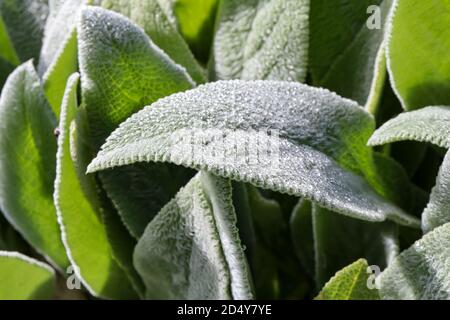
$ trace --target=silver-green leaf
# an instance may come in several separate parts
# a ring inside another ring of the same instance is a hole
[[[175,26],[171,22],[163,8],[161,0],[96,0],[102,7],[122,14],[128,17],[141,27],[156,45],[159,47],[178,64],[185,68],[195,82],[200,83],[206,82],[206,73],[196,60],[190,50],[187,44]]]
[[[0,101],[0,207],[8,220],[24,237],[31,244],[57,266],[64,270],[69,263],[61,240],[61,236],[53,201],[53,183],[55,178],[56,158],[56,140],[54,133],[57,123],[56,118],[46,100],[40,81],[31,61],[16,68],[4,86]]]
[[[141,162],[169,162],[201,170],[207,170],[217,175],[251,183],[260,187],[307,198],[337,212],[369,221],[383,221],[388,218],[406,225],[418,225],[416,219],[409,216],[376,193],[362,177],[344,169],[336,161],[348,167],[370,166],[371,156],[369,149],[364,149],[365,140],[373,129],[373,119],[354,102],[340,97],[328,91],[296,83],[269,81],[244,81],[236,80],[211,83],[186,92],[172,95],[157,102],[134,115],[119,127],[109,138],[88,168],[90,172]]]
[[[184,68],[178,65],[151,41],[144,31],[126,17],[114,12],[97,7],[87,7],[83,12],[79,27],[78,39],[80,54],[81,83],[82,101],[86,110],[88,128],[90,132],[90,148],[96,153],[107,137],[121,122],[145,106],[167,95],[192,88],[194,83]],[[193,175],[192,171],[181,168],[172,168],[163,163],[150,166],[135,165],[101,173],[100,177],[105,189],[132,235],[137,239],[141,236],[147,224],[159,211]],[[126,193],[123,189],[124,185],[128,186]]]
[[[399,255],[380,276],[380,294],[383,299],[422,300],[450,300],[450,223],[435,229],[427,234],[421,239],[417,241],[414,245]]]
[[[444,106],[431,106],[420,110],[403,113],[399,115],[394,119],[390,120],[377,129],[367,144],[374,146],[400,141],[411,140],[415,141],[432,143],[444,148],[450,148],[450,107]]]
[[[276,80],[295,81],[302,82],[306,79],[308,55],[309,31],[309,0],[252,0],[248,1],[234,0],[224,0],[219,3],[217,26],[213,46],[212,58],[210,62],[210,77],[214,79]]]
[[[92,295],[107,298],[133,298],[137,296],[130,284],[120,260],[115,259],[114,250],[109,240],[103,216],[107,214],[102,206],[95,181],[92,176],[80,175],[85,171],[86,151],[80,121],[82,121],[81,112],[78,108],[77,93],[79,74],[74,74],[68,82],[62,105],[59,129],[57,161],[54,200],[59,222],[61,226],[64,244],[75,273]],[[121,239],[120,234],[116,232],[116,237]]]
[[[236,226],[236,214],[231,200],[232,190],[230,181],[202,171],[196,176],[167,204],[147,227],[135,250],[134,262],[146,285],[146,297],[160,299],[251,299],[253,295],[250,283],[249,270]]]
[[[428,232],[446,223],[450,222],[450,152],[448,151],[439,170],[435,186],[432,190],[429,201],[422,215],[422,228],[424,232]]]

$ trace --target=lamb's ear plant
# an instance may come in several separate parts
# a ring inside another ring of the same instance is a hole
[[[0,98],[0,252],[0,299],[40,299],[63,298],[75,287],[80,298],[131,299],[376,299],[450,299],[450,225],[450,162],[448,153],[449,112],[446,44],[448,3],[444,1],[383,0],[373,1],[274,0],[48,0],[0,0],[0,85],[4,84]],[[413,149],[405,150],[405,140],[416,141]],[[428,181],[436,179],[435,187],[431,189]]]

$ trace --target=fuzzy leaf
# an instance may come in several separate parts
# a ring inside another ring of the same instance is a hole
[[[381,94],[383,87],[386,71],[386,65],[384,57],[384,27],[388,13],[394,0],[363,0],[355,1],[339,0],[335,1],[323,0],[311,0],[311,35],[310,62],[313,84],[330,89],[345,97],[351,98],[362,105],[367,105],[369,109],[374,109]],[[379,16],[375,12],[373,18],[379,18],[379,28],[369,30],[368,23],[370,18],[367,11],[372,4],[379,7]]]
[[[450,107],[442,106],[433,106],[418,110],[400,114],[395,118],[387,122],[377,129],[367,144],[374,146],[400,141],[409,140],[432,143],[444,148],[450,148],[449,138],[450,134]]]
[[[136,296],[124,272],[113,256],[113,250],[108,240],[106,228],[102,220],[102,209],[94,180],[91,176],[79,179],[78,170],[82,168],[83,154],[79,149],[81,143],[75,120],[78,112],[77,91],[79,76],[76,74],[69,78],[62,106],[60,124],[60,134],[58,138],[57,173],[54,198],[60,224],[63,231],[63,239],[72,265],[76,266],[75,272],[92,295],[108,298],[128,298]]]
[[[250,299],[254,296],[251,291],[248,266],[238,234],[235,211],[231,199],[232,191],[230,181],[201,171],[176,196],[173,200],[166,205],[148,226],[135,251],[135,265],[144,280],[147,290],[146,297],[160,299]]]
[[[172,93],[188,89],[193,86],[192,80],[182,67],[175,64],[169,57],[153,44],[145,33],[125,17],[111,11],[96,7],[90,7],[83,11],[82,19],[79,29],[79,41],[83,104],[86,108],[91,138],[91,147],[96,152],[106,138],[121,122],[146,105]],[[159,211],[193,175],[192,171],[182,168],[173,168],[163,164],[155,164],[151,166],[135,165],[101,173],[100,177],[109,196],[118,210],[126,226],[135,238],[139,238],[148,223]],[[128,191],[122,190],[125,184]]]
[[[157,46],[161,48],[174,61],[185,68],[192,78],[198,83],[204,83],[206,80],[205,73],[193,56],[188,46],[174,25],[172,24],[162,8],[159,0],[101,0],[101,4],[104,8],[112,10],[122,14],[128,17],[140,26]]]
[[[23,62],[33,58],[37,60],[39,57],[39,52],[41,48],[45,22],[48,14],[48,7],[47,0],[4,0],[0,2],[0,12],[12,43],[19,59]]]
[[[450,222],[444,225],[435,229],[427,234],[421,239],[417,241],[414,245],[399,255],[380,276],[380,294],[383,299],[422,300],[450,300],[450,294]]]
[[[436,180],[436,184],[431,193],[429,201],[422,215],[422,228],[424,232],[428,232],[446,223],[450,222],[450,151],[448,151],[441,166]]]
[[[27,62],[19,67],[12,73],[4,87],[0,100],[0,163],[0,206],[9,222],[42,254],[49,258],[55,265],[63,269],[69,264],[62,242],[55,209],[53,203],[53,184],[55,176],[55,170],[56,140],[53,133],[56,126],[56,119],[46,100],[38,77],[31,62]]]
[[[0,251],[0,300],[18,300],[49,299],[53,296],[55,281],[55,271],[47,265],[34,259],[28,257],[16,252]]]
[[[175,92],[188,89],[193,86],[193,82],[184,69],[177,65],[149,39],[147,35],[129,19],[111,11],[96,7],[87,7],[83,12],[78,32],[79,36],[80,63],[83,99],[89,119],[89,124],[94,141],[94,146],[99,147],[110,133],[119,124],[147,103],[151,103],[160,98]]]
[[[70,37],[76,26],[77,19],[79,19],[80,13],[83,5],[87,3],[87,0],[66,0],[50,6],[50,13],[45,27],[42,48],[39,61],[38,72],[42,78],[45,74],[51,72],[68,43]],[[66,86],[64,82],[62,86]]]
[[[71,74],[78,70],[77,47],[77,39],[75,30],[72,30],[72,33],[66,41],[65,45],[62,48],[54,62],[43,77],[45,94],[55,114],[59,117],[60,110],[65,88],[64,84],[66,83]]]
[[[387,54],[388,60],[388,67],[393,87],[402,103],[404,110],[410,110],[432,105],[450,105],[450,61],[448,54],[450,47],[450,31],[448,27],[450,20],[450,2],[442,0],[427,1],[415,0],[396,0],[394,13],[389,28],[389,38]]]
[[[165,161],[197,169],[206,170],[218,175],[253,184],[260,187],[307,198],[335,211],[357,218],[372,221],[384,221],[387,217],[402,224],[417,225],[416,221],[382,198],[359,176],[343,169],[335,160],[347,167],[357,167],[372,160],[370,152],[363,144],[373,127],[373,119],[353,102],[342,98],[328,91],[295,83],[268,81],[237,81],[222,81],[206,85],[162,99],[133,116],[124,123],[110,136],[95,160],[89,166],[89,172],[140,162],[154,162]]]
[[[337,272],[335,276],[329,280],[316,299],[319,300],[379,300],[379,295],[376,289],[369,289],[367,286],[367,282],[371,273],[367,273],[368,265],[366,259],[359,259],[359,260]]]
[[[275,80],[297,81],[302,82],[306,79],[308,53],[309,25],[309,0],[251,0],[247,1],[235,0],[222,0],[219,5],[216,31],[213,46],[212,60],[210,62],[210,77],[214,79]]]

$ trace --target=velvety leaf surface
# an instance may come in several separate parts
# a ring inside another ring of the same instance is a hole
[[[435,229],[416,242],[413,246],[401,253],[388,267],[380,276],[380,294],[383,299],[397,299],[408,300],[412,299],[427,300],[446,300],[450,299],[450,233],[450,224],[448,223]]]
[[[428,232],[446,223],[450,222],[450,154],[448,151],[438,173],[435,186],[432,190],[429,201],[422,215],[422,228],[424,232]]]
[[[147,289],[146,298],[169,299],[251,299],[253,295],[250,285],[250,277],[246,259],[241,245],[236,226],[236,216],[231,199],[232,191],[230,181],[207,173],[202,171],[192,179],[160,212],[148,226],[138,244],[135,253],[135,265],[144,280]]]
[[[53,65],[56,63],[64,49],[67,45],[70,37],[74,30],[76,25],[77,19],[79,19],[81,10],[84,4],[88,3],[88,0],[66,0],[64,1],[52,1],[50,4],[50,13],[45,27],[42,48],[39,61],[38,72],[42,77],[45,73],[49,73],[54,67]],[[65,87],[65,81],[62,86]]]
[[[31,62],[27,62],[19,67],[12,73],[4,87],[0,100],[0,165],[0,207],[8,220],[39,252],[47,257],[57,266],[64,270],[68,262],[62,242],[55,209],[53,203],[53,184],[55,176],[56,158],[56,139],[53,133],[56,126],[56,119],[46,100],[38,77]]]
[[[398,253],[399,241],[396,228],[392,223],[368,223],[344,217],[314,205],[313,215],[313,223],[311,219],[311,209],[309,203],[302,200],[294,211],[291,221],[291,226],[296,252],[309,274],[315,278],[317,287],[321,288],[328,279],[336,272],[353,261],[362,257],[366,258],[372,263],[384,268]],[[374,157],[378,174],[381,178],[381,182],[383,193],[392,202],[409,211],[413,209],[412,191],[408,177],[401,166],[391,159],[381,154],[374,153]]]
[[[386,67],[384,56],[384,28],[393,0],[365,0],[355,1],[339,0],[335,1],[321,0],[312,0],[311,5],[311,19],[310,67],[313,83],[315,85],[327,88],[345,97],[351,98],[361,105],[367,105],[370,110],[376,107],[370,104],[377,104],[384,82]],[[368,24],[369,15],[367,11],[370,5],[379,6],[379,29],[369,29]]]
[[[95,7],[91,7],[83,11],[82,19],[79,29],[80,64],[81,72],[83,104],[86,108],[91,138],[92,149],[96,152],[106,138],[121,122],[146,105],[174,92],[183,91],[192,87],[193,83],[190,77],[183,68],[173,62],[167,55],[154,45],[145,33],[125,17],[111,11]],[[100,173],[103,185],[132,235],[139,239],[148,223],[157,213],[193,175],[190,171],[183,168],[172,168],[162,164],[147,166],[137,164],[116,170]],[[125,191],[122,186],[128,186]]]
[[[124,272],[114,257],[112,248],[108,240],[107,231],[102,219],[102,209],[93,176],[89,176],[79,179],[78,171],[83,168],[83,151],[78,149],[82,146],[75,122],[78,113],[77,92],[79,77],[76,73],[69,80],[63,102],[59,127],[60,133],[58,138],[57,173],[54,198],[61,227],[63,231],[63,239],[72,265],[76,266],[75,272],[92,295],[108,298],[128,298],[136,296]]]
[[[337,272],[335,276],[329,280],[316,299],[319,300],[379,300],[379,295],[377,289],[369,289],[367,286],[367,282],[371,273],[367,272],[368,265],[367,261],[363,259],[359,259],[359,260]]]
[[[95,145],[100,146],[109,134],[119,124],[132,114],[142,108],[146,103],[150,103],[166,95],[191,88],[193,83],[183,68],[175,64],[167,55],[154,45],[147,35],[130,20],[114,12],[95,7],[89,7],[83,10],[81,22],[79,26],[79,40],[80,60],[83,100],[85,104]]]
[[[95,160],[89,166],[89,172],[140,162],[165,161],[197,169],[203,169],[224,177],[251,183],[260,187],[307,198],[338,212],[369,221],[382,221],[389,218],[403,224],[416,225],[416,221],[382,198],[359,176],[343,169],[335,160],[347,167],[359,168],[363,165],[370,166],[371,157],[370,150],[365,148],[365,137],[370,134],[373,124],[371,117],[353,102],[342,98],[328,91],[294,83],[270,81],[236,81],[216,82],[162,99],[133,116],[124,123],[110,136]]]
[[[40,50],[42,45],[42,37],[43,35],[45,22],[48,14],[48,5],[46,0],[4,0],[0,2],[0,13],[2,17],[8,33],[20,61],[24,62],[32,58],[38,59]]]
[[[450,133],[449,129],[450,117],[450,111],[449,107],[441,106],[425,107],[420,110],[404,113],[391,120],[386,123],[376,131],[369,141],[370,145],[378,145],[405,140],[410,140],[433,143],[443,148],[449,148],[450,146],[448,137]],[[422,228],[424,232],[428,232],[437,227],[445,223],[450,221],[450,216],[448,212],[450,204],[450,200],[447,194],[449,189],[448,156],[446,156],[439,171],[435,186],[432,191],[430,196],[430,200],[422,215]]]
[[[224,0],[219,3],[217,26],[213,46],[212,60],[210,62],[210,77],[214,79],[277,80],[295,81],[304,82],[307,71],[309,26],[309,0],[251,0],[247,1],[235,0]]]
[[[47,265],[34,259],[28,257],[16,252],[0,251],[0,300],[18,300],[49,299],[53,296],[55,281],[55,273],[53,269]]]
[[[140,26],[156,45],[164,51],[176,63],[184,67],[193,79],[198,83],[203,83],[206,81],[205,72],[195,59],[188,46],[174,25],[172,24],[161,6],[161,0],[103,0],[97,2],[107,9],[115,11],[128,17]]]
[[[450,107],[442,106],[432,106],[420,110],[403,113],[382,125],[373,135],[368,142],[371,146],[379,145],[406,140],[411,140],[432,143],[444,148],[450,148],[449,138],[450,134]]]
[[[443,0],[426,1],[414,0],[396,0],[394,13],[389,29],[389,37],[387,54],[388,60],[388,67],[393,87],[402,103],[404,109],[410,110],[432,105],[450,105],[450,61],[448,54],[450,47],[450,31],[448,27],[450,20],[450,2]]]

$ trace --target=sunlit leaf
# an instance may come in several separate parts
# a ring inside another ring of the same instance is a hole
[[[96,184],[92,176],[86,176],[80,179],[79,171],[84,169],[84,154],[82,136],[80,132],[81,128],[77,125],[78,108],[77,97],[78,74],[69,79],[62,107],[59,128],[57,164],[54,201],[63,233],[63,239],[71,262],[75,267],[75,271],[85,286],[94,295],[109,298],[134,298],[136,295],[127,278],[126,273],[115,258],[107,234],[105,224],[102,218],[103,207],[99,197]],[[121,237],[117,232],[116,236]]]
[[[53,295],[55,283],[55,272],[50,266],[16,252],[0,251],[0,300],[17,300],[50,299]]]
[[[42,254],[49,258],[51,262],[63,269],[69,264],[66,255],[61,239],[61,235],[53,202],[53,183],[55,178],[56,158],[56,139],[54,135],[54,130],[57,126],[56,119],[45,98],[43,90],[38,77],[31,62],[27,62],[19,67],[12,73],[4,87],[0,100],[0,163],[0,206],[8,221]]]
[[[160,299],[251,299],[253,295],[250,283],[250,277],[247,264],[236,226],[236,217],[231,198],[231,181],[202,172],[196,176],[168,203],[148,226],[145,231],[136,248],[134,262],[146,285],[146,297]]]
[[[359,167],[358,162],[371,162],[370,150],[365,150],[364,137],[369,134],[373,127],[372,118],[353,102],[339,97],[327,91],[295,83],[267,81],[221,81],[162,99],[133,116],[124,123],[110,136],[100,152],[88,168],[90,172],[141,162],[165,161],[197,169],[206,170],[218,175],[254,184],[259,187],[304,197],[318,203],[322,206],[347,215],[369,221],[383,221],[388,218],[403,224],[417,225],[417,221],[378,195],[363,178],[341,167],[336,160],[348,167]]]

